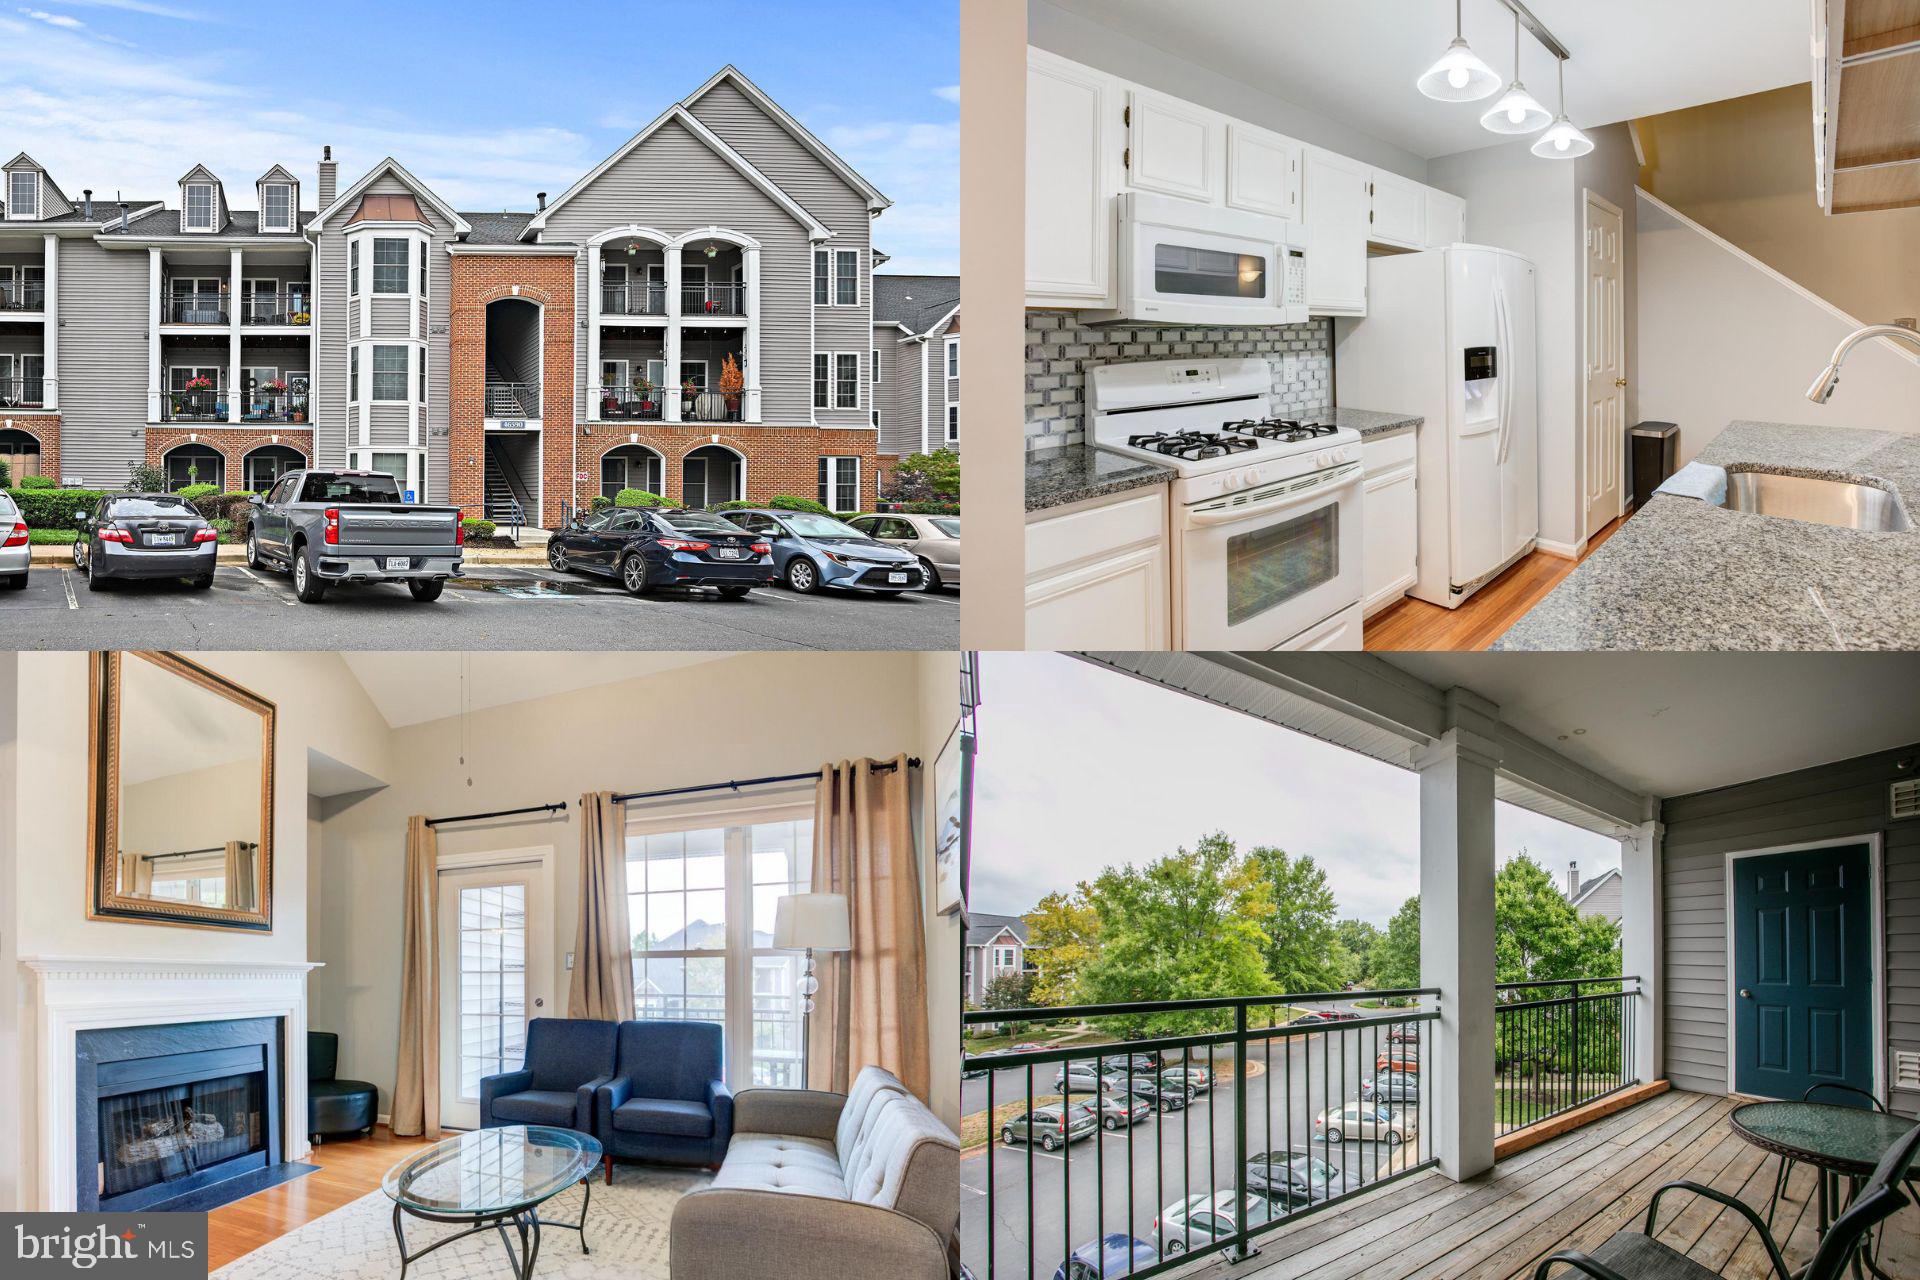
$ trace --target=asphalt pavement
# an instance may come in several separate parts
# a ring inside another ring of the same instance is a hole
[[[223,563],[210,590],[196,590],[182,582],[130,582],[94,593],[70,565],[35,564],[25,591],[0,589],[0,646],[11,649],[496,650],[729,650],[811,648],[830,650],[956,649],[961,599],[955,592],[915,592],[894,596],[831,592],[803,596],[779,587],[756,589],[740,600],[728,600],[707,589],[659,589],[634,598],[608,580],[525,565],[473,565],[432,603],[415,602],[402,584],[335,587],[318,606],[298,603],[287,576]]]

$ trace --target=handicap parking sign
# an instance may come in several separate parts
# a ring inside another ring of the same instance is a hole
[[[403,501],[410,504],[417,503],[416,491],[411,489],[403,490]]]

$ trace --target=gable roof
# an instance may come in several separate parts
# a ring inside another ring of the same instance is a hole
[[[45,169],[27,153],[22,151],[0,168],[11,169],[22,167],[30,167],[45,174]]]
[[[1595,877],[1586,880],[1581,883],[1577,891],[1570,900],[1571,904],[1577,906],[1593,892],[1610,879],[1620,876],[1621,872],[1617,869],[1610,869]]]
[[[222,181],[202,164],[197,164],[178,180],[178,184],[184,184],[197,178],[223,186]]]
[[[525,229],[528,233],[541,231],[553,213],[590,186],[622,159],[671,121],[681,124],[807,229],[811,240],[828,240],[832,233],[760,170],[688,112],[682,104],[676,102],[534,216]]]
[[[272,181],[283,181],[298,184],[298,178],[281,165],[276,163],[255,181],[256,186]]]
[[[1020,944],[1025,945],[1028,940],[1028,928],[1023,918],[1019,916],[998,915],[975,911],[969,915],[965,946],[987,946],[1003,932],[1010,932]]]
[[[534,214],[530,212],[501,211],[497,212],[468,212],[463,215],[473,227],[466,243],[479,245],[492,244],[511,244],[519,242]]]
[[[959,303],[959,276],[889,274],[876,272],[872,277],[872,313],[875,324],[897,324],[916,335],[931,332]]]
[[[681,102],[689,107],[722,82],[731,83],[777,123],[791,136],[861,194],[866,199],[869,210],[875,212],[889,208],[892,202],[733,65],[729,63]]]
[[[456,233],[465,234],[472,230],[466,219],[389,155],[376,164],[335,198],[333,202],[317,213],[307,225],[308,230],[320,230],[338,209],[358,207],[358,198],[371,183],[387,173],[392,173],[452,225]]]
[[[40,173],[42,183],[54,193],[62,203],[70,205],[75,204],[64,193],[47,170],[27,153],[22,151],[0,168],[10,171],[19,168],[29,168]],[[61,215],[53,219],[46,218],[42,209],[43,216],[33,220],[38,221],[54,221],[67,215]],[[9,193],[0,193],[1,198]]]

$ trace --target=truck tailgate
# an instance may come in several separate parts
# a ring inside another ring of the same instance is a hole
[[[364,505],[339,508],[339,545],[452,547],[455,543],[458,512],[455,508],[424,508],[403,504],[388,505]]]

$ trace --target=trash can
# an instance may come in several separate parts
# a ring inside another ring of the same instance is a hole
[[[1675,469],[1679,426],[1672,422],[1646,421],[1629,428],[1629,466],[1633,504],[1636,509],[1645,505],[1662,482],[1673,474]]]

